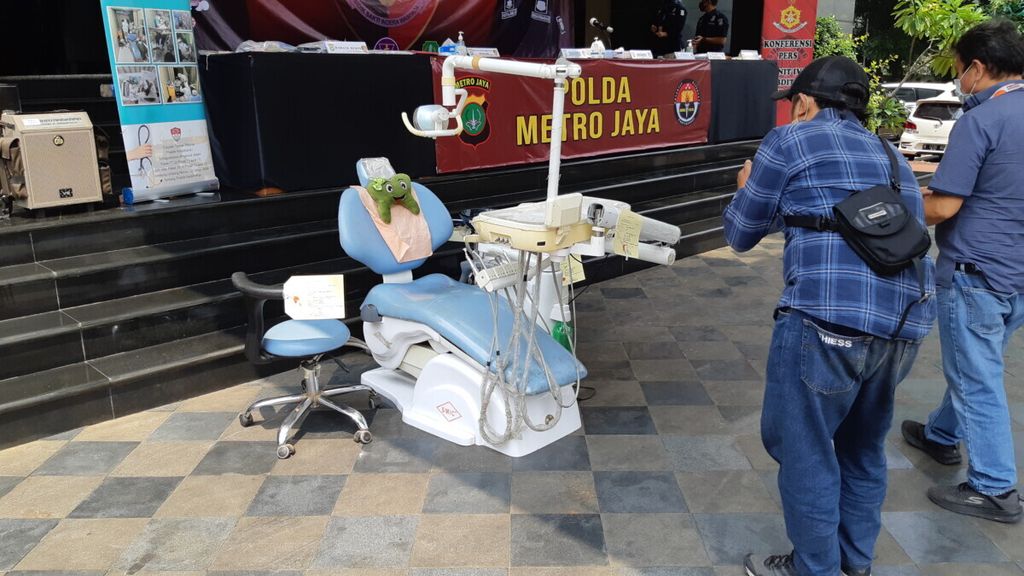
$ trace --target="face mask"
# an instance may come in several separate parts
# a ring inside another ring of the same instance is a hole
[[[973,62],[963,71],[965,72],[953,81],[956,89],[959,100],[964,104],[972,94],[978,80],[976,79],[971,89],[970,93],[965,92],[962,87],[962,82],[961,78],[973,67]]]

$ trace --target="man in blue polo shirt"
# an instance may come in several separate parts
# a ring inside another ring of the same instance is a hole
[[[967,481],[956,486],[932,487],[927,493],[932,502],[950,511],[1008,523],[1021,521],[1022,507],[1018,496],[1013,438],[1005,388],[1003,355],[1014,333],[1024,322],[1024,80],[1024,39],[1009,22],[997,21],[982,24],[967,32],[956,46],[956,65],[961,94],[967,95],[963,115],[953,128],[946,153],[929,186],[932,193],[925,200],[927,223],[937,224],[939,328],[947,390],[939,407],[930,415],[927,424],[911,421],[903,422],[902,433],[907,442],[943,464],[960,464],[959,441],[965,441],[969,458]]]
[[[766,386],[761,423],[763,444],[780,466],[778,479],[786,525],[793,553],[768,556],[748,555],[744,562],[747,576],[838,576],[869,576],[887,483],[885,438],[892,422],[895,388],[910,370],[921,342],[934,322],[934,297],[919,303],[922,288],[913,268],[885,278],[874,273],[837,232],[785,227],[784,289],[778,305],[766,372]],[[897,154],[893,146],[866,130],[862,124],[869,96],[869,78],[861,67],[848,58],[835,56],[815,60],[797,77],[790,89],[775,96],[791,100],[795,124],[778,127],[765,136],[754,159],[738,176],[739,189],[724,215],[726,240],[736,251],[748,251],[767,234],[780,230],[786,216],[832,216],[831,208],[855,192],[896,182],[907,210],[922,223],[924,218],[920,188],[907,162],[900,158],[894,175],[889,157]],[[934,265],[926,256],[922,266],[926,294],[934,292]],[[910,311],[901,329],[900,321],[908,307]]]

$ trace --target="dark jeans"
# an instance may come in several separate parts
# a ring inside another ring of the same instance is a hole
[[[859,570],[870,567],[881,522],[881,509],[888,483],[884,443],[893,415],[895,387],[909,372],[920,343],[882,339],[825,324],[796,310],[778,314],[769,355],[766,390],[762,416],[762,435],[765,448],[780,465],[778,480],[788,535],[793,544],[798,572],[803,575],[838,576],[841,567]]]

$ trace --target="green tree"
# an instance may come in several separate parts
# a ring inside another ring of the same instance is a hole
[[[841,55],[856,60],[858,47],[860,43],[860,39],[843,32],[838,21],[835,16],[817,18],[814,46],[814,58],[818,58],[833,55]]]
[[[894,7],[893,15],[896,26],[912,38],[910,56],[908,60],[912,62],[905,74],[904,81],[917,74],[929,69],[940,77],[949,77],[955,73],[953,47],[963,34],[972,27],[986,20],[988,16],[980,5],[968,0],[899,0]],[[926,44],[924,49],[915,59],[913,56],[916,43]]]
[[[1024,0],[992,0],[989,6],[989,12],[993,17],[1002,18],[1009,20],[1015,24],[1022,34],[1024,34]]]
[[[883,75],[894,59],[891,57],[884,60],[872,60],[865,68],[870,80],[869,85],[869,99],[865,124],[870,131],[875,132],[881,130],[892,133],[900,131],[906,119],[905,107],[881,86]],[[814,58],[837,55],[857,60],[859,52],[865,37],[855,37],[851,34],[843,32],[834,16],[818,18],[815,39]]]

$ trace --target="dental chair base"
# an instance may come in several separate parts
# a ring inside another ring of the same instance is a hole
[[[499,445],[491,445],[480,435],[481,389],[484,379],[483,371],[472,366],[452,353],[441,353],[428,360],[417,378],[398,370],[380,368],[364,373],[361,382],[394,405],[402,414],[403,422],[451,442],[465,446],[478,445],[485,446],[511,457],[525,456],[573,433],[581,427],[581,419],[573,386],[569,385],[560,388],[563,406],[560,419],[553,428],[539,433],[524,426],[521,437],[511,439]],[[544,393],[526,397],[525,406],[531,417],[543,423],[545,415],[556,413],[557,408],[553,394]],[[494,393],[486,412],[492,430],[500,432],[505,429],[505,402],[499,393]]]

